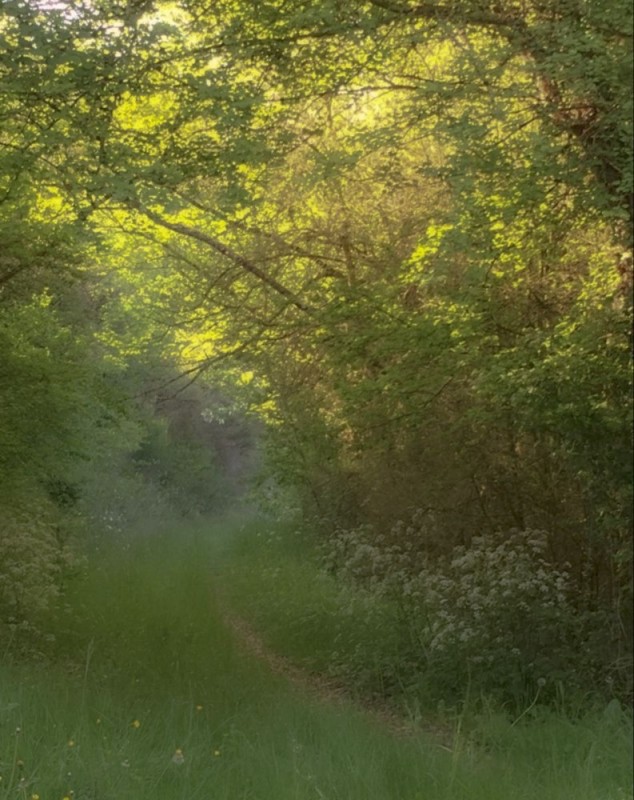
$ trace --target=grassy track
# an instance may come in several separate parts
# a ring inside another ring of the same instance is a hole
[[[313,800],[529,800],[614,800],[630,797],[627,740],[622,720],[578,727],[558,718],[527,729],[485,753],[464,747],[457,736],[453,753],[441,749],[426,735],[400,739],[352,706],[329,706],[308,698],[238,647],[215,606],[212,573],[230,574],[231,555],[215,544],[227,531],[209,530],[203,538],[183,532],[102,557],[71,599],[71,612],[58,625],[58,664],[24,667],[6,659],[0,670],[0,798],[55,800]]]

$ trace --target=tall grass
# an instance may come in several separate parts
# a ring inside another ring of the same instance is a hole
[[[572,712],[573,703],[564,697],[558,712],[535,703],[520,714],[494,706],[486,697],[470,697],[466,686],[464,703],[447,710],[441,699],[430,695],[423,678],[407,683],[412,646],[404,620],[395,602],[342,584],[319,568],[313,540],[293,525],[264,527],[257,522],[253,527],[245,526],[233,546],[231,558],[218,577],[232,606],[255,624],[271,647],[307,669],[325,673],[342,683],[361,702],[386,694],[397,710],[431,729],[448,729],[453,742],[453,767],[470,753],[477,760],[483,756],[496,764],[496,774],[487,776],[492,797],[504,773],[515,786],[509,797],[632,797],[632,716],[615,701],[604,708]],[[479,797],[472,782],[465,797]],[[451,796],[462,797],[454,784]]]
[[[466,737],[455,737],[453,752],[442,749],[425,733],[400,739],[351,704],[332,706],[310,698],[242,651],[223,622],[215,598],[217,585],[247,613],[250,608],[261,623],[277,619],[269,610],[288,604],[281,623],[288,627],[287,644],[294,642],[296,658],[309,650],[311,628],[303,604],[317,591],[313,616],[323,642],[339,601],[311,572],[302,572],[299,584],[292,576],[294,569],[305,569],[294,556],[279,564],[278,582],[267,583],[262,556],[250,538],[239,545],[226,525],[196,532],[181,531],[98,556],[69,598],[69,611],[56,619],[57,658],[43,665],[26,665],[6,658],[0,669],[0,798],[51,800],[243,800],[490,800],[516,798],[607,800],[628,797],[627,723],[620,712],[574,725],[564,719],[543,717],[527,726],[512,726],[490,714],[481,726],[482,742],[476,749]],[[285,640],[278,627],[277,642]]]

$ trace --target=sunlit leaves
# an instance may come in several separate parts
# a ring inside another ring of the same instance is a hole
[[[103,305],[97,338],[111,363],[122,369],[130,358],[177,358],[184,369],[219,366],[278,427],[294,476],[339,496],[350,485],[350,503],[387,517],[422,493],[431,506],[449,507],[447,528],[502,524],[530,518],[543,474],[553,470],[572,508],[582,474],[585,487],[616,480],[604,458],[593,461],[591,439],[623,422],[616,397],[624,397],[624,353],[618,331],[628,315],[624,293],[597,280],[612,271],[628,235],[617,223],[629,214],[631,123],[627,57],[629,8],[614,0],[603,17],[596,4],[538,4],[365,2],[267,2],[184,0],[178,3],[131,4],[104,2],[49,16],[16,2],[0,30],[0,87],[9,109],[0,119],[3,211],[33,232],[54,224],[57,242],[81,229],[95,232],[87,263]],[[554,500],[535,525],[565,527]]]

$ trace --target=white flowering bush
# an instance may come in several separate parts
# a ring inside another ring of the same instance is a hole
[[[427,562],[421,543],[433,539],[436,528],[434,516],[419,510],[414,513],[409,521],[399,521],[385,534],[377,532],[372,525],[367,524],[351,529],[337,529],[322,550],[323,561],[327,569],[346,579],[365,586],[377,594],[403,600],[411,593],[411,577],[423,570]]]
[[[455,690],[467,681],[491,692],[518,697],[532,693],[540,683],[566,679],[575,663],[575,614],[571,602],[568,572],[555,568],[547,556],[548,538],[545,532],[513,530],[502,535],[476,537],[468,548],[458,546],[451,556],[432,568],[425,568],[404,587],[405,595],[412,599],[412,612],[420,611],[420,618],[416,621],[425,654],[426,667],[435,673],[436,680]]]
[[[425,553],[425,542],[434,521],[420,512],[408,523],[401,523],[382,537],[369,526],[337,532],[325,552],[326,565],[340,575],[394,600],[399,605],[411,643],[410,674],[402,677],[404,682],[426,684],[446,696],[463,692],[466,686],[522,702],[540,687],[573,681],[584,658],[580,643],[584,637],[583,624],[571,601],[570,578],[565,568],[556,567],[549,558],[548,534],[537,530],[514,530],[474,538],[468,546],[455,547],[449,555],[431,557]]]

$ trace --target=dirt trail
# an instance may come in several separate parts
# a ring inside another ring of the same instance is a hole
[[[321,674],[303,670],[286,658],[273,651],[265,642],[259,633],[245,620],[230,609],[222,598],[215,592],[215,599],[222,619],[234,635],[236,641],[245,652],[266,664],[273,673],[284,678],[296,688],[322,702],[332,705],[341,704],[356,705],[361,712],[397,736],[412,736],[422,732],[430,734],[438,746],[451,752],[450,744],[452,739],[450,731],[414,722],[398,714],[387,706],[374,702],[359,702],[345,686]]]

